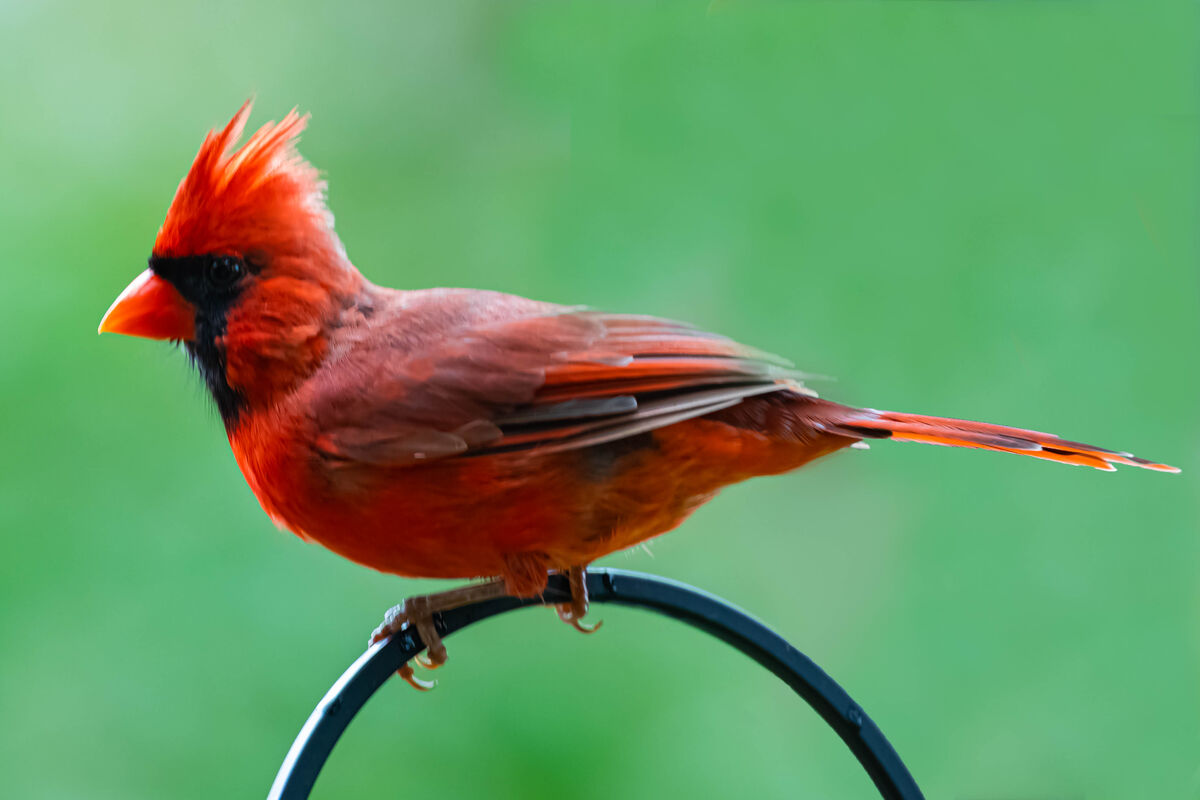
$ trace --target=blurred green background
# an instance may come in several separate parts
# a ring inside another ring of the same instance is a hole
[[[107,304],[142,267],[173,191],[205,133],[256,94],[253,127],[298,105],[314,115],[300,149],[330,177],[330,203],[351,257],[371,280],[404,288],[457,284],[689,320],[791,358],[808,371],[839,377],[815,387],[842,402],[1027,425],[1177,464],[1181,477],[1125,469],[1115,475],[981,453],[886,443],[728,490],[673,535],[605,562],[692,582],[750,609],[826,667],[880,724],[931,798],[1200,797],[1200,437],[1196,351],[1200,335],[1198,16],[1195,3],[572,3],[108,4],[0,1],[0,228],[5,262],[0,304],[0,653],[0,794],[24,798],[262,797],[308,711],[361,647],[386,606],[442,584],[376,575],[273,528],[242,481],[206,396],[180,354],[159,343],[94,335]],[[313,796],[593,798],[671,796],[873,797],[872,786],[833,733],[777,681],[733,651],[679,625],[638,612],[602,607],[603,632],[583,638],[536,609],[454,637],[439,689],[422,697],[391,681],[339,744]]]

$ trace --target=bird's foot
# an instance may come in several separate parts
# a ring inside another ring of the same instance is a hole
[[[582,618],[587,614],[589,604],[586,582],[586,567],[571,567],[567,572],[572,600],[570,602],[556,604],[556,610],[560,619],[583,633],[593,633],[602,626],[602,620],[590,625],[582,622]]]
[[[400,604],[387,611],[382,622],[372,634],[368,645],[373,645],[390,637],[406,627],[414,627],[420,639],[425,645],[425,656],[417,655],[414,660],[424,669],[433,670],[444,664],[447,658],[447,652],[434,622],[434,614],[480,601],[506,595],[503,581],[494,580],[484,583],[471,585],[438,593],[407,598]],[[396,673],[417,690],[429,691],[437,682],[424,680],[416,676],[411,663],[406,663]]]

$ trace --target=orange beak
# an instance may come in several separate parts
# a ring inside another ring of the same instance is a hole
[[[167,281],[155,275],[152,270],[146,269],[122,292],[103,317],[98,328],[99,333],[109,332],[162,340],[192,340],[195,334],[195,308]]]

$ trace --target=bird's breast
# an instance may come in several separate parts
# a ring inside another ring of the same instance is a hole
[[[308,417],[277,409],[265,415],[248,415],[230,437],[237,462],[261,504],[277,523],[350,559],[382,571],[408,576],[453,578],[503,575],[512,557],[533,553],[554,569],[583,564],[671,529],[722,487],[755,475],[789,470],[827,449],[779,439],[713,419],[695,419],[605,445],[544,454],[528,451],[448,458],[422,465],[382,467],[327,459],[314,448],[315,432]]]

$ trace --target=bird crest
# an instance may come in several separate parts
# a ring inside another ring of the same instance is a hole
[[[154,255],[168,258],[220,253],[242,255],[254,249],[284,255],[299,255],[310,251],[315,241],[329,241],[341,249],[333,232],[333,219],[325,204],[326,185],[315,168],[299,154],[295,146],[310,117],[292,110],[279,123],[267,122],[238,149],[234,149],[245,128],[254,101],[248,100],[221,131],[210,130],[185,178],[180,183],[154,245]]]

